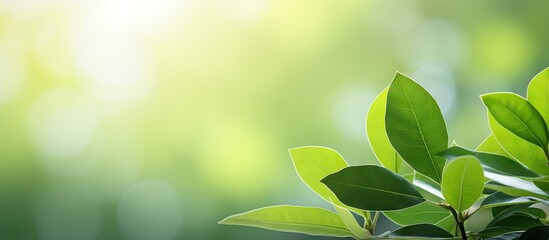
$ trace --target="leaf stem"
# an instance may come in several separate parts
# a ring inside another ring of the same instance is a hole
[[[380,212],[378,211],[376,211],[373,218],[372,223],[370,227],[370,232],[373,236],[375,231],[375,230],[379,216]]]
[[[455,220],[458,227],[460,231],[460,234],[463,240],[467,240],[467,237],[464,226],[463,221],[460,220],[461,217],[458,214],[455,209],[450,206],[449,209],[454,217]]]
[[[371,215],[369,211],[363,211],[364,221],[364,229],[368,229],[369,230],[371,225],[372,225],[371,219]]]

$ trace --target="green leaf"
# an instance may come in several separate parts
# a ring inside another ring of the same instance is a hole
[[[501,192],[497,192],[490,195],[483,200],[480,207],[481,209],[494,208],[492,207],[506,206],[519,204],[534,203],[534,200],[532,200],[526,197],[523,197],[511,196]]]
[[[451,233],[455,232],[457,226],[454,218],[452,214],[449,214],[447,217],[435,223],[435,225]]]
[[[429,224],[418,224],[414,225],[405,226],[395,230],[388,235],[394,237],[420,237],[427,238],[425,237],[438,238],[451,238],[454,236],[442,228],[437,226]]]
[[[539,175],[518,162],[503,156],[489,153],[478,152],[469,150],[461,147],[456,146],[448,149],[438,154],[439,155],[451,160],[461,156],[465,156],[469,155],[474,156],[479,160],[484,170],[487,171],[507,175],[521,177],[534,178],[541,177]]]
[[[358,166],[348,167],[323,179],[321,182],[327,185],[344,204],[357,208],[367,210],[397,210],[413,206],[425,201],[411,183],[402,177],[391,171],[380,166],[372,165]]]
[[[387,106],[385,120],[387,135],[392,145],[403,159],[416,171],[438,182],[441,182],[442,172],[446,161],[444,158],[436,156],[436,153],[443,151],[448,147],[448,135],[445,123],[439,107],[433,97],[421,86],[409,78],[397,72],[389,88],[387,96]]]
[[[500,240],[515,239],[519,236],[524,232],[524,229],[515,227],[508,227],[494,226],[496,227],[492,227],[486,228],[478,233],[479,235],[483,237],[483,239]],[[513,236],[518,236],[514,238],[513,237]]]
[[[430,201],[435,202],[441,202],[444,198],[442,194],[440,184],[427,177],[423,176],[423,175],[416,172],[414,176],[413,183],[417,188],[417,189],[424,198]]]
[[[548,123],[549,115],[549,68],[546,68],[535,76],[530,82],[528,86],[527,94],[527,98],[530,103],[535,107],[545,120],[546,123]]]
[[[533,227],[524,232],[519,239],[520,240],[545,240],[549,239],[549,226],[535,226],[537,227]]]
[[[304,147],[294,148],[289,150],[293,163],[298,174],[302,181],[312,190],[327,201],[333,200],[335,204],[343,205],[330,190],[325,185],[320,182],[323,178],[348,166],[346,162],[340,154],[334,150],[329,148],[323,147],[307,146],[309,147]]]
[[[521,138],[540,147],[545,151],[547,151],[548,136],[549,135],[546,124],[543,118],[536,108],[525,99],[513,93],[493,93],[480,96],[488,109],[497,122],[510,131]]]
[[[381,164],[383,166],[388,169],[401,175],[413,173],[413,169],[405,162],[401,158],[391,144],[386,131],[385,120],[387,97],[388,88],[386,88],[377,96],[370,107],[367,115],[366,124],[367,134],[370,145],[376,157]]]
[[[429,202],[424,202],[417,205],[404,209],[398,211],[394,211],[384,212],[385,216],[394,222],[402,226],[422,223],[435,224],[441,221],[449,216],[450,212],[447,210],[433,204]]]
[[[357,238],[360,239],[364,239],[371,236],[371,234],[365,229],[360,226],[350,211],[347,209],[332,203],[333,206],[336,211],[341,218],[344,223],[349,231]]]
[[[219,222],[220,224],[248,226],[261,228],[278,231],[300,233],[317,236],[350,237],[354,236],[348,229],[338,214],[324,209],[318,208],[294,206],[273,206],[271,207],[262,208],[239,214],[233,215]]]
[[[523,232],[519,231],[512,231],[514,232],[509,232],[496,236],[486,239],[488,240],[513,240],[518,239]]]
[[[484,176],[482,168],[479,162],[475,157],[469,156],[463,156],[456,159],[448,163],[448,164],[444,170],[442,184],[441,184],[443,196],[448,203],[459,212],[465,210],[474,204],[477,199],[481,196],[484,186]]]
[[[532,182],[518,178],[513,177],[489,172],[486,172],[485,174],[487,178],[491,179],[492,181],[487,183],[485,186],[490,189],[500,191],[508,195],[515,196],[537,197],[539,198],[548,199],[549,195],[532,183]]]
[[[506,209],[496,216],[494,218],[487,226],[487,228],[498,226],[502,227],[506,227],[524,230],[528,229],[529,227],[542,225],[539,219],[545,219],[546,215],[542,209],[536,208],[531,208],[519,206],[513,206],[513,207]],[[527,206],[526,204],[522,206]]]
[[[506,151],[499,143],[493,134],[491,134],[474,150],[481,152],[485,152],[492,153],[507,157],[508,158],[513,159],[513,157],[508,153]]]
[[[506,151],[518,161],[525,165],[530,169],[542,175],[549,175],[549,169],[546,164],[547,159],[543,150],[537,146],[527,141],[522,139],[500,125],[489,112],[488,116],[490,128],[493,134],[497,140]]]

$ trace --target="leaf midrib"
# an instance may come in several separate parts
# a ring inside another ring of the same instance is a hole
[[[401,87],[402,88],[407,101],[414,116],[414,119],[418,128],[421,138],[426,150],[427,150],[431,164],[437,176],[439,182],[441,178],[440,174],[437,169],[434,162],[434,159],[430,150],[426,143],[425,138],[417,117],[416,112],[408,95],[407,89],[405,88],[403,83],[399,81],[399,83]]]
[[[403,193],[395,192],[381,189],[370,187],[359,185],[352,184],[348,183],[338,182],[333,181],[330,183],[346,186],[360,188],[368,189],[370,190],[382,192],[389,193],[396,195],[399,195],[414,198],[423,201],[424,199],[420,197]],[[328,182],[330,182],[329,180]]]
[[[542,144],[538,138],[530,129],[514,112],[509,109],[504,105],[496,101],[492,101],[493,103],[498,105],[502,107],[503,107],[503,109],[510,113],[514,117],[523,125],[534,138],[538,143],[540,147],[544,145],[545,144]]]

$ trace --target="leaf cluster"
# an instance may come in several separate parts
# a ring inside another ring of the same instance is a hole
[[[370,107],[366,122],[366,127],[370,144],[380,165],[349,166],[340,154],[329,148],[312,146],[290,149],[290,154],[298,175],[308,187],[332,205],[334,210],[297,206],[273,206],[231,216],[221,221],[221,224],[241,225],[320,236],[346,237],[363,239],[549,239],[549,225],[546,220],[549,203],[549,130],[549,67],[534,77],[529,84],[527,98],[508,92],[484,94],[481,98],[488,111],[488,121],[492,133],[474,150],[466,149],[456,144],[450,145],[445,121],[436,100],[421,86],[405,75],[397,73],[389,86],[379,94]],[[481,231],[472,231],[466,228],[466,221],[480,211],[490,212],[492,217]],[[402,227],[381,234],[375,230],[378,219],[381,214]]]

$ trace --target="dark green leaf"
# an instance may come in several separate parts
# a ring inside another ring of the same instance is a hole
[[[549,226],[535,226],[537,227],[533,227],[524,232],[519,239],[520,240],[545,240],[549,239]]]
[[[368,210],[397,210],[413,206],[425,201],[412,184],[402,177],[391,171],[382,167],[374,165],[348,167],[326,177],[321,182],[327,185],[344,204],[361,209]]]
[[[484,170],[497,173],[513,176],[533,178],[540,177],[538,174],[525,167],[525,166],[515,161],[504,156],[489,153],[472,151],[458,146],[454,146],[438,154],[439,155],[451,160],[458,157],[463,156],[469,155],[474,156],[479,160]]]
[[[400,228],[396,230],[389,234],[389,236],[394,237],[420,237],[443,238],[453,238],[452,234],[441,228],[437,226],[429,224],[418,224],[414,225],[411,225]]]
[[[513,240],[518,239],[523,232],[521,231],[513,231],[515,232],[510,232],[487,239],[488,240]]]
[[[486,228],[478,233],[478,234],[484,238],[489,239],[506,239],[504,238],[495,238],[506,234],[512,234],[510,235],[517,234],[517,232],[520,237],[520,234],[525,231],[524,230],[523,228],[512,227],[508,227],[497,226],[493,227],[490,227]]]
[[[438,182],[442,180],[442,172],[446,161],[444,158],[436,156],[436,153],[443,151],[448,147],[448,136],[445,123],[440,110],[434,98],[421,86],[409,78],[397,72],[389,88],[387,99],[387,106],[385,120],[386,129],[388,137],[392,145],[400,155],[413,169]]]
[[[521,138],[538,146],[546,151],[549,135],[546,124],[543,118],[536,108],[525,99],[513,93],[493,93],[480,96],[492,115],[498,123]]]

